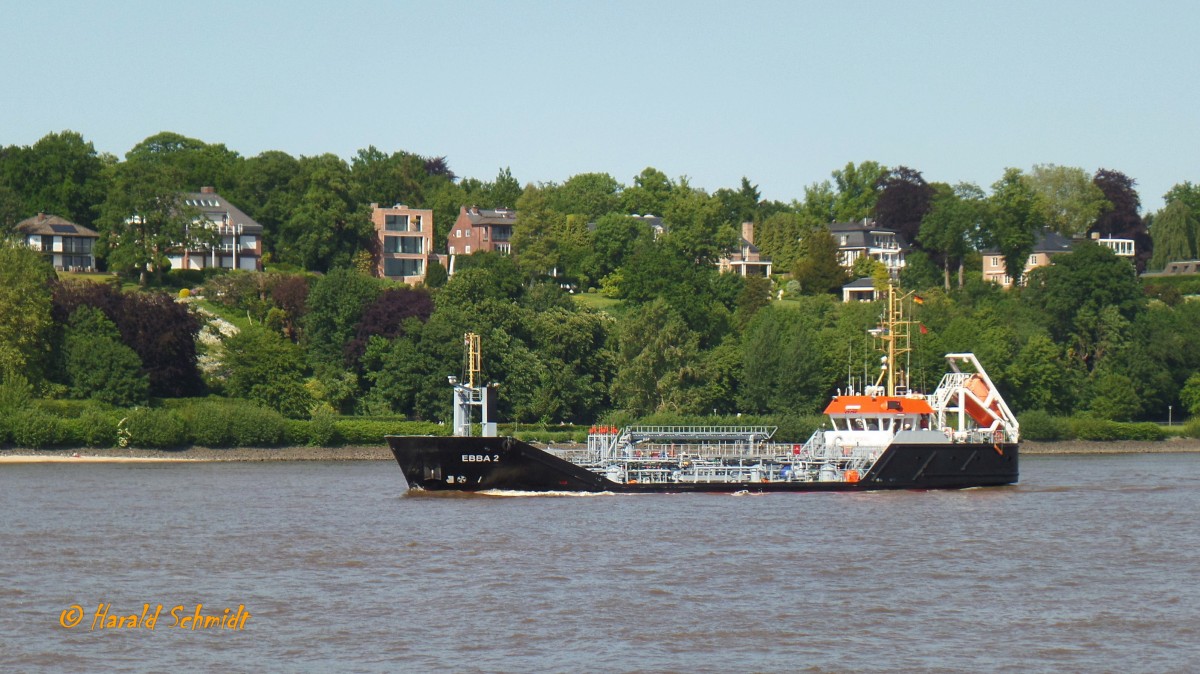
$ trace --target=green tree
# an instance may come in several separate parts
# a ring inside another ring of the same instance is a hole
[[[803,242],[803,251],[793,271],[793,277],[799,284],[803,294],[840,293],[842,287],[848,280],[846,273],[840,264],[838,246],[832,234],[827,229],[819,228],[806,235]]]
[[[622,213],[636,215],[661,215],[665,212],[666,206],[674,190],[674,184],[664,173],[652,167],[646,167],[633,181],[633,185],[627,188],[622,192],[620,200]]]
[[[617,357],[617,373],[612,385],[612,400],[621,408],[638,415],[645,415],[662,411],[680,411],[688,387],[699,385],[698,377],[700,360],[699,336],[688,328],[684,320],[661,299],[647,304],[642,311],[623,320],[619,326],[619,349]]]
[[[222,144],[210,144],[172,132],[161,132],[145,139],[126,153],[126,161],[130,163],[152,164],[170,168],[181,177],[179,189],[186,191],[197,191],[202,186],[212,186],[220,190],[234,182],[241,158],[237,153],[229,150]]]
[[[145,285],[149,271],[153,271],[161,284],[163,270],[169,267],[168,252],[179,245],[194,249],[214,242],[214,233],[209,227],[191,226],[199,216],[198,210],[184,203],[182,188],[184,177],[178,169],[166,164],[148,161],[128,161],[117,168],[113,187],[103,207],[101,249],[107,252],[106,259],[111,270],[137,272],[139,285]]]
[[[85,399],[90,398],[118,407],[131,407],[148,403],[149,379],[142,369],[142,363],[136,352],[121,342],[118,328],[99,309],[83,305],[71,315],[64,339],[64,357],[72,397]]]
[[[874,161],[865,161],[856,166],[853,162],[849,162],[844,168],[831,172],[838,192],[831,205],[833,219],[838,222],[851,222],[871,217],[875,210],[881,183],[890,171],[886,167]]]
[[[604,215],[618,210],[622,185],[608,173],[581,173],[571,177],[560,186],[547,190],[547,203],[549,208],[563,214],[581,214],[591,221]],[[518,212],[523,210],[518,206]]]
[[[511,242],[513,253],[518,265],[526,276],[532,279],[550,274],[560,265],[560,242],[556,234],[562,227],[566,217],[550,208],[544,189],[529,184],[517,203],[518,217],[513,229]]]
[[[822,342],[815,317],[802,310],[768,307],[758,312],[743,336],[743,361],[739,400],[743,411],[757,413],[802,415],[816,413],[829,392],[832,382],[828,378]]]
[[[351,270],[342,268],[333,270],[318,280],[308,294],[305,321],[305,332],[310,362],[315,366],[324,365],[340,369],[345,364],[346,356],[345,347],[354,336],[365,307],[378,297],[381,287],[379,281]]]
[[[300,160],[301,178],[305,186],[295,209],[280,229],[280,240],[274,244],[280,261],[291,263],[312,271],[325,271],[338,267],[349,266],[356,251],[366,248],[374,234],[367,208],[358,209],[351,195],[350,170],[344,161],[334,155],[327,154],[317,157],[305,157]]]
[[[794,212],[779,212],[766,217],[757,228],[755,242],[763,256],[771,259],[776,269],[792,270],[801,251],[801,241],[806,234],[813,229],[816,223],[808,222],[799,214]]]
[[[1024,178],[1037,196],[1047,226],[1064,237],[1071,238],[1083,235],[1109,205],[1104,194],[1084,169],[1050,164],[1036,164]]]
[[[79,224],[91,227],[95,218],[97,206],[103,201],[107,188],[105,159],[98,156],[91,142],[85,141],[81,135],[72,131],[48,134],[40,139],[23,154],[24,166],[21,175],[20,188],[24,195],[23,204],[29,215],[37,211],[57,214]]]
[[[979,237],[981,222],[986,212],[986,204],[983,193],[975,184],[961,183],[953,188],[943,184],[936,185],[930,209],[921,222],[917,240],[925,249],[937,254],[942,260],[944,288],[950,289],[950,268],[955,265],[958,270],[958,288],[964,285],[965,259],[973,249],[972,243]]]
[[[1194,236],[1198,226],[1197,220],[1183,200],[1176,199],[1169,202],[1155,218],[1151,233],[1154,243],[1153,255],[1149,265],[1150,269],[1163,270],[1168,262],[1193,259],[1197,257],[1196,244]]]
[[[224,340],[224,363],[228,371],[226,390],[231,396],[252,401],[292,418],[307,418],[314,403],[305,386],[303,352],[299,347],[275,332],[259,326],[250,326]]]
[[[1020,169],[1006,169],[1003,177],[992,186],[993,193],[990,199],[983,234],[984,242],[998,249],[1005,258],[1006,274],[1017,284],[1022,278],[1026,261],[1037,240],[1037,233],[1045,227],[1044,213],[1036,194],[1024,178]]]
[[[1200,415],[1200,372],[1194,372],[1188,378],[1180,394],[1180,398],[1185,408],[1189,414],[1193,416]]]
[[[482,207],[491,208],[512,208],[516,206],[518,200],[522,195],[524,191],[519,181],[513,177],[508,166],[500,170],[495,180],[485,186],[482,195],[486,197],[485,203],[475,204]]]
[[[50,281],[55,277],[53,271],[38,252],[0,240],[0,380],[19,375],[36,384],[40,382],[48,362],[49,350],[49,331],[52,326]]]

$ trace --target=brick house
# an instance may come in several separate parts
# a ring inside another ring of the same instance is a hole
[[[198,192],[182,194],[183,204],[200,212],[192,226],[200,226],[214,230],[219,238],[217,243],[210,246],[196,245],[188,249],[177,249],[168,252],[167,256],[173,269],[184,269],[225,268],[252,271],[261,271],[262,241],[263,228],[260,224],[215,192],[213,187],[205,186]]]
[[[55,215],[39,213],[37,215],[17,223],[14,228],[25,245],[34,250],[40,251],[48,258],[55,269],[67,271],[93,271],[96,266],[94,251],[95,243],[99,237],[98,233],[86,227],[73,223]]]
[[[412,284],[424,282],[432,254],[434,227],[433,211],[428,209],[415,209],[399,204],[389,207],[382,207],[372,202],[371,220],[373,224],[379,253],[375,269],[376,276]]]
[[[462,206],[453,226],[448,234],[447,245],[448,252],[452,257],[459,254],[468,255],[482,251],[493,251],[508,255],[511,251],[510,241],[517,216],[516,211],[505,208],[489,209]]]
[[[772,265],[770,259],[763,259],[758,248],[754,244],[754,222],[742,222],[742,234],[739,241],[739,247],[736,252],[732,252],[718,260],[718,268],[721,273],[735,272],[744,277],[749,276],[771,277]]]

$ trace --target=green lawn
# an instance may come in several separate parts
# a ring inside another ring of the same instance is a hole
[[[613,298],[606,297],[598,293],[578,293],[572,296],[575,301],[582,306],[607,313],[619,317],[624,313],[621,301]]]

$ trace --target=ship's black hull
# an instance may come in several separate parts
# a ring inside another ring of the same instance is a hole
[[[431,491],[545,491],[634,493],[862,491],[888,489],[953,489],[1011,484],[1018,481],[1018,444],[919,443],[891,445],[858,482],[821,481],[619,483],[511,437],[386,436],[410,488]]]

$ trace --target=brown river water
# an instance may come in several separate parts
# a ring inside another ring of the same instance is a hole
[[[1122,454],[1027,456],[1017,487],[957,491],[848,494],[557,496],[409,496],[394,462],[342,462],[67,464],[0,464],[0,671],[509,672],[1191,672],[1200,669],[1200,454]]]

